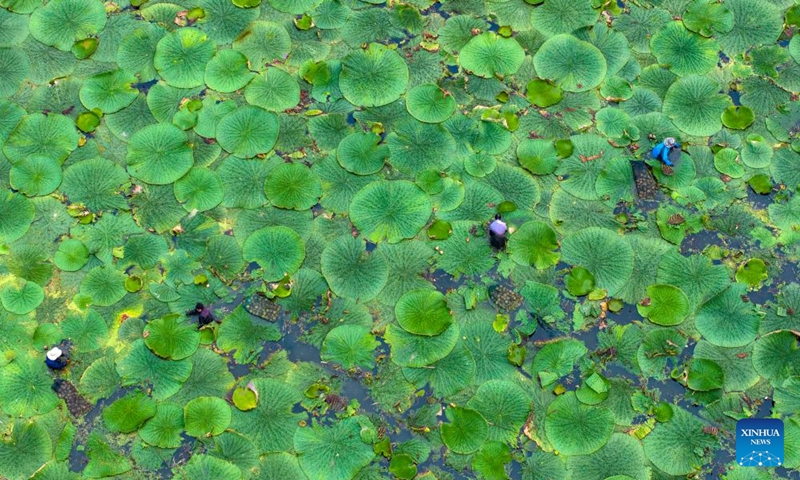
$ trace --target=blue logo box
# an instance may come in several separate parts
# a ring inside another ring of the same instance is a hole
[[[777,467],[783,465],[784,457],[784,428],[783,421],[779,419],[763,418],[743,419],[737,422],[736,433],[736,457],[738,465],[745,467]]]

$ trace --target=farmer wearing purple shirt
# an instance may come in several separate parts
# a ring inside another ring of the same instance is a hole
[[[198,316],[198,328],[202,328],[202,327],[211,323],[215,320],[211,312],[210,308],[206,307],[201,303],[197,303],[195,309],[187,312],[187,316]]]
[[[489,227],[490,244],[496,249],[500,250],[504,249],[507,241],[506,235],[507,231],[507,227],[506,223],[502,221],[500,214],[496,214]]]

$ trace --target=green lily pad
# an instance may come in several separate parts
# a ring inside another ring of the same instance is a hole
[[[766,265],[762,259],[755,258],[747,261],[741,265],[737,269],[735,277],[737,282],[744,283],[753,288],[755,288],[768,278],[767,269]]]
[[[695,358],[692,362],[687,374],[687,386],[691,389],[697,391],[707,391],[717,389],[722,387],[724,382],[724,376],[723,369],[715,362],[711,360]]]
[[[559,255],[556,251],[559,247],[554,230],[543,222],[531,221],[522,225],[510,238],[507,249],[513,260],[520,265],[532,265],[539,269],[545,269],[558,263]]]
[[[652,37],[650,44],[652,52],[656,55],[659,63],[669,67],[670,71],[680,76],[685,76],[695,74],[701,75],[706,73],[717,65],[719,46],[717,42],[687,30],[683,23],[679,21],[673,21],[657,31]]]
[[[588,455],[598,450],[610,440],[614,429],[614,417],[610,409],[599,407],[593,407],[581,403],[573,392],[568,392],[554,400],[548,407],[545,422],[545,427],[548,439],[561,454],[570,455]]]
[[[157,355],[163,358],[175,360],[180,360],[188,357],[196,351],[199,345],[199,334],[196,327],[188,322],[179,320],[178,315],[170,315],[150,321],[144,329],[145,344]]]
[[[339,77],[339,87],[344,97],[354,105],[369,107],[375,107],[385,105],[397,100],[406,89],[409,81],[409,70],[405,63],[397,52],[389,49],[382,45],[373,42],[367,49],[354,51],[343,58],[341,70]]]
[[[354,478],[359,471],[373,460],[375,454],[371,446],[362,441],[360,436],[361,428],[357,418],[347,418],[336,423],[332,426],[326,427],[315,426],[297,429],[294,435],[294,448],[297,453],[300,465],[309,480],[348,480]]]
[[[431,204],[427,195],[416,185],[408,181],[399,180],[397,181],[379,181],[371,183],[360,190],[353,198],[350,208],[350,215],[355,226],[368,238],[373,242],[387,241],[391,243],[396,243],[406,238],[412,238],[426,225],[431,214]]]
[[[206,65],[212,58],[216,50],[216,45],[203,31],[196,28],[187,27],[178,29],[160,39],[156,46],[153,60],[155,68],[168,85],[180,88],[198,87],[204,84]]]
[[[505,38],[492,32],[486,32],[472,38],[459,52],[459,59],[463,68],[479,77],[491,78],[497,75],[501,76],[514,74],[521,66],[525,57],[525,51],[514,38]]]
[[[549,38],[539,49],[534,57],[534,65],[538,74],[542,77],[553,81],[563,90],[571,92],[580,92],[590,90],[598,86],[606,76],[607,70],[606,60],[598,48],[587,42],[582,41],[571,35],[561,34]]]
[[[389,147],[385,144],[380,144],[380,137],[374,133],[368,132],[355,132],[341,140],[336,151],[336,156],[340,165],[348,171],[358,175],[369,175],[379,172],[384,166],[385,161],[389,155]]]
[[[321,270],[332,291],[339,296],[365,302],[375,298],[383,288],[388,278],[388,267],[384,258],[378,252],[367,253],[363,242],[348,235],[334,240],[327,245],[321,254]]]
[[[407,292],[399,299],[395,307],[395,315],[400,326],[408,332],[416,335],[433,336],[438,335],[448,328],[453,321],[451,312],[442,294],[437,291],[428,289],[418,289]]]
[[[199,397],[188,402],[184,408],[184,423],[187,434],[200,438],[206,438],[212,436],[221,434],[227,428],[231,421],[232,416],[230,407],[223,399],[215,397]]]
[[[258,404],[258,397],[252,389],[248,388],[240,388],[235,389],[232,395],[232,401],[237,408],[242,411],[247,411],[255,409]]]
[[[755,119],[755,114],[751,109],[745,106],[729,106],[722,114],[721,121],[728,128],[736,130],[743,130],[752,124]]]
[[[120,398],[104,409],[102,414],[106,427],[113,432],[129,433],[138,430],[147,420],[156,415],[157,410],[155,402],[150,398],[141,392],[137,391]]]
[[[279,130],[279,123],[275,114],[256,106],[244,106],[231,111],[219,120],[216,133],[220,146],[226,151],[240,157],[249,158],[261,154],[265,154],[271,151],[277,141]]]
[[[546,108],[555,105],[560,102],[563,97],[562,89],[557,85],[542,79],[533,79],[526,85],[526,97],[530,103],[540,108]]]
[[[373,368],[375,361],[372,353],[380,344],[371,333],[369,328],[356,325],[341,325],[331,330],[324,339],[320,352],[321,359],[326,362],[332,362],[340,364],[347,369],[352,368],[356,366],[367,369]]]
[[[456,102],[451,95],[435,84],[421,84],[411,89],[406,96],[406,106],[410,114],[419,121],[427,123],[440,123],[450,118],[457,108]]]
[[[33,11],[30,20],[29,27],[31,35],[40,42],[46,45],[50,45],[63,51],[69,51],[76,40],[80,40],[92,35],[98,34],[106,24],[106,12],[103,4],[96,2],[84,2],[80,0],[55,0]]]
[[[647,298],[643,301],[637,304],[637,309],[640,315],[647,318],[653,323],[664,326],[671,326],[681,324],[690,312],[690,304],[689,299],[686,295],[680,288],[670,285],[651,285],[647,287]]]
[[[456,453],[467,454],[475,452],[483,445],[487,438],[488,434],[488,426],[486,421],[481,414],[472,409],[460,407],[450,407],[445,410],[445,414],[449,422],[441,423],[441,434],[444,444],[451,450]]]
[[[245,260],[251,262],[257,262],[263,270],[264,280],[272,282],[280,280],[286,275],[292,275],[298,270],[305,257],[305,244],[300,236],[293,230],[287,227],[277,226],[260,229],[253,233],[246,239],[242,248],[242,255]]]
[[[412,457],[407,454],[400,454],[396,455],[393,455],[389,464],[389,473],[400,479],[413,479],[417,474],[417,468]]]
[[[175,448],[179,447],[183,440],[180,433],[184,430],[183,409],[180,405],[170,403],[160,403],[157,406],[155,415],[146,422],[139,430],[139,436],[146,443],[150,445],[162,448]]]

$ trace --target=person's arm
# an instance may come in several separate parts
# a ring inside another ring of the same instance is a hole
[[[673,165],[671,161],[669,159],[669,155],[670,149],[668,148],[663,148],[661,154],[661,161],[667,165],[667,166],[671,166]]]

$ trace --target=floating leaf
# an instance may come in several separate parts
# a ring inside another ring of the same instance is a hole
[[[459,52],[459,59],[464,69],[480,77],[492,78],[497,75],[513,75],[520,67],[525,57],[525,51],[514,38],[505,38],[492,32],[486,32],[472,38]]]
[[[129,394],[115,401],[103,410],[103,417],[106,427],[113,432],[130,433],[136,431],[147,420],[156,415],[156,403],[150,398],[139,391]]]
[[[161,185],[173,183],[187,173],[194,163],[192,151],[187,142],[186,135],[177,127],[170,124],[161,123],[144,127],[135,133],[128,144],[128,152],[127,156],[128,172],[134,177],[146,183]]]
[[[254,78],[247,86],[244,92],[245,98],[248,103],[271,111],[278,112],[295,107],[300,100],[300,88],[294,77],[288,73],[278,68],[267,68],[267,70]]]
[[[356,325],[341,325],[330,331],[326,336],[320,350],[321,360],[327,362],[334,362],[340,364],[347,369],[357,366],[370,370],[374,365],[373,351],[378,347],[379,343],[370,332],[369,328]]]
[[[339,86],[344,97],[354,105],[366,107],[375,107],[388,104],[398,99],[405,91],[409,81],[408,67],[397,52],[377,43],[371,43],[367,49],[354,51],[343,58],[341,63],[342,67],[339,77]]]
[[[636,306],[640,315],[644,316],[654,323],[663,326],[671,326],[680,324],[690,312],[690,304],[689,299],[686,295],[680,288],[670,285],[651,285],[647,287],[647,299]]]
[[[53,442],[44,427],[35,422],[25,422],[17,419],[12,425],[9,436],[0,441],[0,475],[11,480],[21,480],[31,478],[53,455]]]
[[[300,465],[309,480],[350,480],[376,456],[371,447],[359,439],[362,428],[356,418],[347,418],[336,423],[332,426],[328,427],[313,426],[299,429],[294,433],[294,449],[297,453]]]
[[[614,417],[610,409],[599,407],[592,407],[579,402],[574,393],[569,392],[555,399],[548,407],[545,422],[545,427],[548,439],[561,454],[570,455],[587,455],[596,451],[608,442],[612,435],[614,428]]]
[[[687,386],[691,389],[697,391],[707,391],[717,389],[722,387],[724,382],[724,374],[722,369],[718,364],[711,360],[694,358],[687,373]]]
[[[180,360],[188,357],[196,351],[199,345],[199,334],[195,326],[185,321],[178,322],[178,315],[170,315],[150,321],[144,329],[145,344],[156,354],[161,357],[174,360]]]
[[[216,134],[220,145],[224,150],[237,156],[247,158],[270,152],[277,141],[279,130],[278,118],[274,114],[256,106],[243,106],[228,113],[218,122]]]
[[[262,268],[265,281],[278,281],[286,275],[291,275],[295,273],[302,263],[305,256],[305,245],[301,237],[290,228],[281,226],[262,228],[251,234],[244,243],[242,253],[245,260],[257,262]]]
[[[256,408],[258,401],[258,397],[252,389],[248,388],[240,388],[235,389],[232,395],[232,401],[237,408],[242,411],[248,411]]]
[[[535,221],[531,221],[524,224],[509,238],[508,251],[514,261],[521,265],[532,265],[539,269],[547,268],[558,263],[559,257],[557,252],[558,244],[555,233],[546,223]]]
[[[270,202],[277,207],[298,210],[308,210],[316,204],[321,194],[321,185],[318,179],[309,168],[299,163],[283,163],[271,170],[265,185],[266,195]]]
[[[680,21],[673,21],[657,31],[652,37],[650,44],[652,52],[656,55],[659,63],[668,67],[675,75],[684,76],[694,74],[702,75],[714,68],[718,61],[719,46],[716,41],[704,38],[687,30]]]
[[[155,49],[155,54],[153,60],[155,68],[168,85],[180,88],[198,87],[204,84],[206,65],[213,57],[216,49],[215,45],[202,30],[194,28],[181,28],[168,34],[159,40]]]
[[[565,237],[562,243],[562,260],[573,265],[585,267],[595,278],[597,287],[606,289],[609,295],[614,295],[627,281],[633,271],[633,251],[626,240],[613,232],[602,228],[591,227]]]
[[[183,440],[180,434],[184,430],[183,409],[181,406],[171,403],[159,403],[157,407],[155,415],[147,421],[143,427],[139,430],[139,435],[147,444],[163,448],[175,448],[179,447]]]
[[[445,414],[449,422],[441,424],[441,431],[442,439],[446,446],[455,453],[468,454],[477,451],[488,437],[488,426],[486,421],[481,414],[474,410],[460,407],[450,407],[445,410]]]
[[[529,81],[526,87],[526,97],[530,103],[541,108],[546,108],[555,105],[560,102],[563,97],[563,93],[560,87],[542,79],[536,79]]]
[[[427,123],[440,123],[450,118],[457,108],[456,102],[451,94],[434,84],[421,84],[411,89],[406,96],[406,106],[410,114],[419,121]]]
[[[353,198],[350,208],[350,214],[353,224],[368,238],[373,242],[387,241],[393,244],[407,238],[412,238],[426,225],[431,214],[431,204],[427,196],[419,187],[408,181],[399,180],[397,181],[380,181],[374,182],[362,188]]]
[[[110,306],[115,304],[121,300],[125,295],[126,291],[124,287],[125,276],[119,271],[110,266],[106,267],[98,266],[89,271],[81,283],[80,290],[81,294],[86,295],[90,298],[93,305],[100,306]]]
[[[231,421],[231,410],[229,406],[223,399],[215,397],[199,397],[188,402],[184,408],[184,423],[187,434],[200,438],[204,438],[220,434],[227,428]]]
[[[743,130],[752,124],[755,119],[755,114],[751,109],[745,106],[729,106],[722,114],[721,120],[724,125],[729,128],[739,130]]]
[[[606,76],[607,70],[606,61],[599,49],[587,42],[582,41],[569,34],[560,34],[549,38],[539,49],[534,57],[534,65],[538,74],[542,77],[553,81],[565,91],[580,92],[592,89],[598,86]]]
[[[442,294],[434,290],[424,289],[408,291],[398,301],[395,307],[395,315],[400,326],[408,332],[416,335],[433,336],[438,335],[448,328],[452,322],[452,315]]]
[[[696,433],[702,432],[703,422],[680,407],[673,406],[674,417],[669,422],[657,424],[653,430],[643,441],[645,454],[650,461],[660,470],[671,475],[684,475],[688,474],[705,463],[702,456],[703,448],[713,446],[716,442],[713,437]]]
[[[689,75],[679,79],[669,87],[664,100],[663,111],[674,123],[678,128],[689,135],[704,136],[712,135],[721,129],[721,114],[731,103],[730,98],[719,93],[719,85],[709,78],[697,75]]]
[[[90,77],[84,83],[80,91],[80,101],[89,110],[99,109],[105,114],[114,113],[130,105],[138,96],[137,90],[132,87],[132,83],[136,82],[136,77],[122,70],[115,70]]]
[[[767,269],[766,265],[763,260],[756,258],[748,260],[737,269],[735,277],[737,282],[746,283],[752,288],[755,288],[768,278]]]
[[[595,289],[595,276],[585,268],[576,265],[564,278],[564,284],[570,294],[574,296],[584,296]]]
[[[103,4],[96,2],[86,2],[82,0],[54,0],[44,6],[33,11],[30,20],[29,27],[31,35],[37,40],[44,44],[53,46],[63,51],[69,51],[76,40],[80,40],[92,35],[98,34],[104,27],[106,23],[106,12]]]

